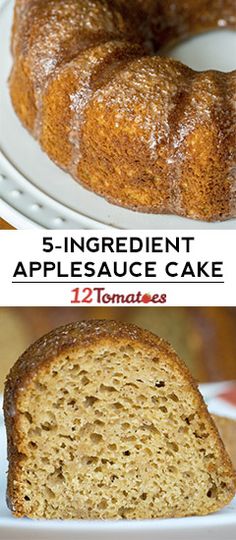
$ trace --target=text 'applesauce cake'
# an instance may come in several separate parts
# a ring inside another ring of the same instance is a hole
[[[8,440],[9,471],[8,478],[8,503],[16,517],[75,519],[118,519],[175,517],[207,514],[218,510],[231,501],[235,492],[235,474],[222,442],[195,383],[186,367],[167,343],[154,335],[135,326],[116,322],[91,320],[68,325],[53,331],[32,345],[19,359],[9,374],[5,389],[4,406]]]

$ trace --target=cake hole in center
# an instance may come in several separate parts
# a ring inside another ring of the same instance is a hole
[[[217,30],[206,33],[204,33],[186,40],[162,55],[164,56],[168,56],[180,61],[191,68],[197,71],[203,71],[211,69],[225,72],[229,72],[236,69],[236,31],[224,30]]]

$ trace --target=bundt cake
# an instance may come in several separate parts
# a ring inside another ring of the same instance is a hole
[[[31,0],[16,0],[12,37],[13,67],[10,78],[10,93],[15,110],[24,125],[34,136],[51,159],[87,188],[118,205],[143,212],[168,213],[209,221],[228,219],[236,216],[236,107],[236,72],[224,73],[214,71],[196,72],[175,60],[156,55],[157,52],[190,35],[216,27],[236,28],[235,0],[128,0]]]
[[[94,320],[71,324],[57,329],[40,339],[23,354],[12,369],[6,382],[4,406],[8,440],[9,471],[8,480],[8,500],[14,515],[35,518],[86,519],[156,518],[208,514],[221,508],[233,498],[236,486],[236,479],[231,462],[196,385],[187,369],[167,343],[150,333],[135,326],[109,321]]]

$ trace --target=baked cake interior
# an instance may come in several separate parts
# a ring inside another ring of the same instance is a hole
[[[147,352],[138,345],[115,344],[108,347],[101,345],[61,355],[34,375],[28,386],[18,397],[19,422],[22,438],[18,448],[23,455],[19,465],[22,469],[20,490],[24,501],[24,513],[30,517],[111,519],[130,518],[154,518],[209,513],[215,509],[216,501],[224,500],[227,489],[227,478],[224,472],[220,450],[209,430],[208,417],[199,414],[199,403],[191,384],[182,373],[175,373],[166,361],[164,353]]]

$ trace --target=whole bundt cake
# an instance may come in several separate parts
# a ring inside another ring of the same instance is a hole
[[[221,220],[236,216],[236,72],[224,73],[214,71],[196,72],[177,61],[156,55],[157,52],[190,35],[217,27],[236,28],[235,0],[112,0],[16,0],[12,38],[13,66],[10,78],[10,93],[15,110],[23,123],[39,142],[50,158],[87,188],[116,204],[136,210],[154,213],[171,213],[208,221]]]

